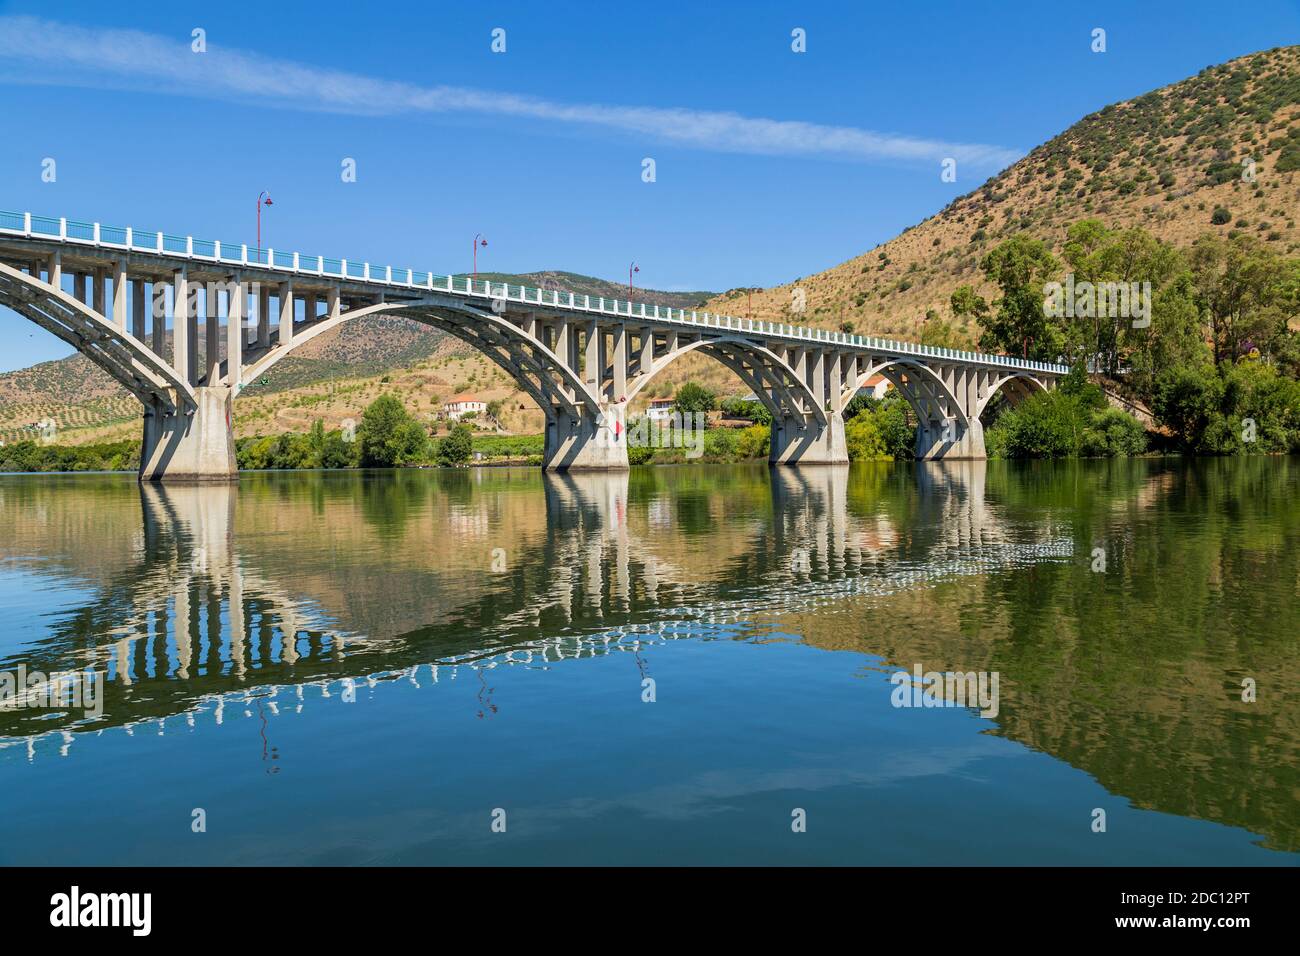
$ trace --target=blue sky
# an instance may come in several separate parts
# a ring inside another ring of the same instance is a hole
[[[1087,113],[1248,52],[1300,41],[1300,8],[1294,0],[1156,3],[932,2],[920,3],[636,3],[152,4],[0,2],[0,108],[9,134],[0,141],[0,207],[252,243],[256,194],[268,188],[276,201],[264,223],[264,245],[445,272],[468,270],[474,233],[489,236],[480,267],[514,273],[552,267],[619,280],[636,259],[640,284],[669,290],[779,284],[832,266],[898,234]],[[67,354],[62,342],[0,309],[0,371]],[[958,182],[940,181],[940,159],[958,155]],[[807,53],[791,52],[791,30],[806,29]],[[1089,49],[1095,26],[1108,32],[1104,55]],[[206,30],[207,53],[190,52],[193,29]],[[57,182],[40,181],[45,157],[57,160]],[[342,159],[356,159],[357,182],[341,181]],[[505,29],[506,53],[491,52],[493,29]],[[641,181],[646,156],[656,163],[656,182]]]

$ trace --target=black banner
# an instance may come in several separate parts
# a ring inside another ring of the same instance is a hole
[[[496,942],[511,931],[537,933],[537,917],[575,921],[572,936],[614,930],[689,931],[706,923],[755,934],[870,918],[878,927],[931,939],[969,940],[971,931],[1029,932],[1042,926],[1064,940],[1101,936],[1155,938],[1180,946],[1197,940],[1225,946],[1258,931],[1278,933],[1294,921],[1287,909],[1295,896],[1295,868],[1270,869],[779,869],[625,869],[612,871],[579,869],[544,875],[533,869],[458,870],[454,869],[11,869],[0,871],[6,905],[19,939],[34,934],[134,942],[202,940],[205,944],[239,944],[250,940],[337,941],[362,925],[429,926],[439,918],[480,923]],[[532,915],[526,919],[507,919],[509,913]]]

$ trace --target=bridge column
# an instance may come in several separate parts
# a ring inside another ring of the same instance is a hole
[[[771,428],[769,463],[791,465],[814,464],[845,464],[848,460],[843,417],[839,411],[826,412],[827,422],[823,425],[810,415],[804,422],[790,416],[783,419],[774,418]]]
[[[652,327],[646,326],[641,331],[640,346],[638,364],[638,375],[648,375],[653,367],[655,346],[655,332]]]
[[[184,482],[238,480],[233,437],[230,425],[231,389],[226,386],[203,386],[194,388],[197,407],[169,410],[158,402],[147,404],[144,414],[140,472],[141,481],[166,480]]]
[[[204,375],[206,384],[211,385],[217,382],[220,365],[220,305],[221,293],[216,283],[209,283],[205,293],[207,318],[205,324],[205,370]]]
[[[244,324],[244,313],[247,295],[246,287],[240,274],[236,274],[231,281],[229,287],[227,307],[227,374],[224,381],[231,387],[238,386],[242,373],[242,361],[245,337]]]
[[[166,289],[166,282],[153,281],[151,285],[151,303],[152,307],[151,326],[152,352],[161,358],[165,356]]]
[[[601,356],[600,339],[604,337],[597,322],[593,320],[587,323],[585,333],[584,352],[584,381],[592,393],[597,395],[601,394]]]
[[[114,263],[113,282],[113,322],[121,330],[125,333],[127,326],[127,264],[125,259],[119,259]]]
[[[958,408],[946,410],[950,417],[932,418],[919,414],[915,451],[917,460],[984,460],[987,456],[982,427],[976,414],[979,404],[979,370],[953,366],[935,371],[956,399]]]
[[[566,320],[561,319],[554,329],[554,338],[553,351],[564,366],[570,370],[577,371],[577,366],[575,358],[576,327]],[[562,388],[564,393],[571,401],[574,397],[573,389],[565,384]]]
[[[257,346],[260,350],[269,348],[270,342],[270,288],[266,283],[257,283],[258,289],[257,320]]]
[[[186,271],[182,269],[175,272],[173,278],[173,365],[180,379],[187,383],[191,381],[190,368],[191,361],[189,327],[189,291]]]
[[[627,328],[623,322],[615,326],[613,333],[612,363],[612,387],[611,398],[613,402],[620,403],[624,402],[627,394],[628,335]]]
[[[287,281],[279,285],[280,314],[279,321],[279,346],[283,348],[291,345],[293,338],[295,311],[295,302],[292,281]]]
[[[132,314],[132,335],[138,340],[143,343],[145,339],[146,331],[145,321],[146,317],[146,292],[144,280],[139,279],[131,280],[132,298],[131,310]]]

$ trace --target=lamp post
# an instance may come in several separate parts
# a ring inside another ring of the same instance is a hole
[[[473,248],[473,275],[477,276],[477,249],[481,246],[486,247],[488,243],[485,237],[480,233],[475,236],[472,246]]]
[[[629,265],[629,298],[630,300],[633,293],[633,277],[634,273],[639,273],[639,267],[634,262]]]
[[[264,190],[259,194],[257,202],[257,252],[256,257],[260,263],[261,234],[261,212],[263,204],[270,207],[273,203],[268,191]]]

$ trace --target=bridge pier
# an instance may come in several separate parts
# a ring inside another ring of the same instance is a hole
[[[958,418],[945,420],[923,420],[918,423],[915,447],[915,455],[918,460],[985,460],[987,456],[982,425],[977,415],[972,414],[968,422]]]
[[[226,386],[194,387],[196,407],[173,410],[156,401],[147,404],[143,420],[143,436],[139,477],[141,481],[197,482],[210,481],[234,481],[238,479],[231,419],[232,389]]]
[[[630,469],[627,451],[626,403],[603,403],[599,416],[593,417],[582,412],[575,418],[563,409],[554,408],[548,413],[544,441],[543,469],[550,471],[584,470],[623,471]]]
[[[805,420],[788,416],[774,417],[772,422],[769,460],[770,464],[800,465],[805,464],[845,464],[849,461],[845,436],[845,428],[842,416],[838,411],[827,412],[827,422],[823,425],[812,418]]]

